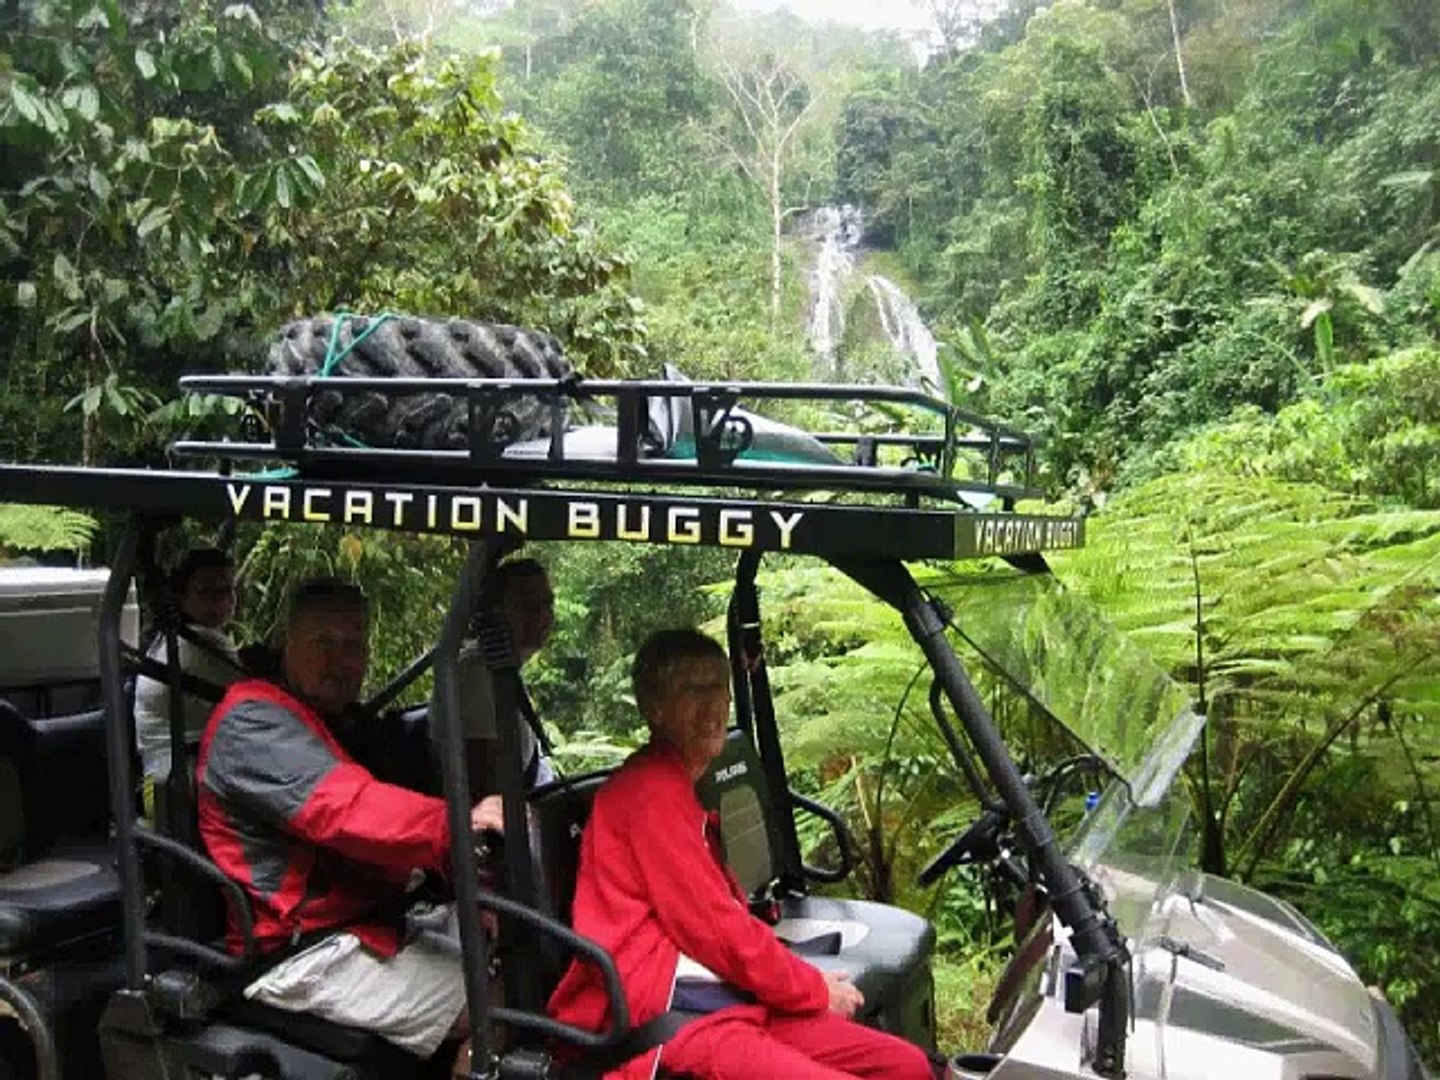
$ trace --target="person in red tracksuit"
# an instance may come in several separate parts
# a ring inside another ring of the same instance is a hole
[[[245,989],[245,996],[279,1008],[314,1013],[332,1021],[371,1030],[422,1057],[431,1057],[445,1037],[462,1035],[465,994],[459,960],[448,951],[422,941],[401,948],[395,915],[413,870],[449,870],[449,832],[444,801],[381,782],[344,750],[329,726],[359,696],[368,663],[368,604],[358,588],[329,578],[304,582],[292,596],[284,644],[282,682],[253,679],[234,684],[212,714],[203,735],[196,774],[200,833],[214,863],[248,892],[254,913],[254,935],[261,954],[276,954],[307,939],[320,939],[269,970]],[[503,823],[498,796],[473,807],[471,827],[499,829]],[[229,947],[240,951],[232,915]]]
[[[573,916],[575,930],[606,948],[615,959],[633,1024],[641,1025],[675,1005],[679,972],[702,969],[755,1001],[724,1006],[686,1025],[670,1042],[630,1060],[610,1075],[613,1080],[648,1080],[660,1071],[705,1080],[837,1080],[846,1076],[881,1080],[933,1080],[929,1057],[915,1045],[850,1020],[863,1001],[859,991],[841,975],[825,974],[787,950],[765,923],[751,915],[742,890],[719,856],[715,825],[696,799],[694,783],[724,746],[730,703],[729,663],[719,644],[694,630],[671,630],[651,635],[637,654],[633,671],[635,698],[653,737],[602,786],[583,834]],[[608,1004],[597,968],[576,959],[550,998],[549,1010],[554,1019],[598,1031],[608,1023]]]

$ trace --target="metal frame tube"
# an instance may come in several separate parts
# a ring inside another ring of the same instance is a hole
[[[122,901],[122,925],[127,989],[142,990],[146,971],[144,932],[144,897],[134,833],[135,823],[128,700],[124,690],[120,635],[121,618],[136,565],[141,529],[140,522],[132,516],[127,522],[104,593],[98,625],[98,653],[105,709],[106,749],[111,808],[115,831],[114,847]]]
[[[742,553],[737,563],[735,589],[732,599],[743,655],[735,659],[744,665],[756,745],[775,806],[779,848],[777,860],[781,887],[804,891],[805,874],[794,813],[794,806],[787,780],[770,685],[764,660],[759,603],[756,576],[763,553],[752,549]]]
[[[483,1080],[488,1074],[488,1060],[491,1041],[489,1006],[489,948],[478,918],[479,904],[477,868],[470,821],[471,804],[461,725],[458,659],[479,590],[487,571],[495,541],[470,541],[467,557],[457,581],[434,654],[435,691],[431,722],[440,764],[450,839],[451,874],[455,898],[472,1050],[470,1072],[472,1080]]]
[[[0,998],[14,1010],[31,1039],[36,1063],[36,1080],[59,1080],[60,1076],[57,1050],[53,1033],[37,1002],[24,988],[7,977],[0,975]]]

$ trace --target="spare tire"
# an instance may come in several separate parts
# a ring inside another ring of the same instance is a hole
[[[547,333],[504,324],[398,316],[340,316],[337,334],[335,316],[319,316],[286,324],[271,349],[266,367],[269,374],[402,378],[566,378],[574,373],[557,340]],[[465,449],[468,445],[466,399],[442,393],[391,395],[376,392],[346,393],[325,390],[312,398],[312,418],[324,427],[372,447],[428,449]],[[495,420],[494,436],[501,444],[548,435],[549,411],[537,396],[517,395],[506,399]],[[334,334],[333,353],[341,358],[325,372]]]

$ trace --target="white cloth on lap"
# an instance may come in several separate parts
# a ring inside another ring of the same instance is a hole
[[[467,1003],[460,957],[422,939],[406,946],[393,957],[385,958],[368,951],[354,934],[341,931],[277,965],[245,989],[246,998],[289,1011],[310,1013],[335,1023],[370,1030],[422,1058],[430,1058],[454,1027]],[[452,906],[446,932],[458,941],[458,928]]]

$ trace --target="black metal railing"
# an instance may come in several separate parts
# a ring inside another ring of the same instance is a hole
[[[912,388],[808,383],[694,383],[664,380],[451,379],[226,375],[185,377],[180,384],[186,392],[244,398],[264,425],[236,440],[180,440],[171,449],[178,456],[294,466],[306,473],[357,476],[416,475],[416,469],[465,471],[522,483],[552,480],[728,487],[854,491],[956,500],[967,494],[989,494],[1008,501],[1039,497],[1035,437]],[[387,402],[420,395],[443,396],[465,411],[464,446],[442,449],[366,444],[317,414],[316,402],[324,394],[334,410],[334,396],[378,395]],[[794,435],[809,438],[831,458],[756,454],[756,423],[763,406],[808,404],[833,418],[839,405],[856,414],[856,431],[791,429]],[[507,433],[507,417],[517,404],[546,416],[545,435],[527,441],[522,454]],[[604,453],[575,454],[564,438],[576,417],[609,431]],[[685,429],[681,449],[652,423],[652,410],[659,402]],[[836,452],[850,448],[849,462]]]

